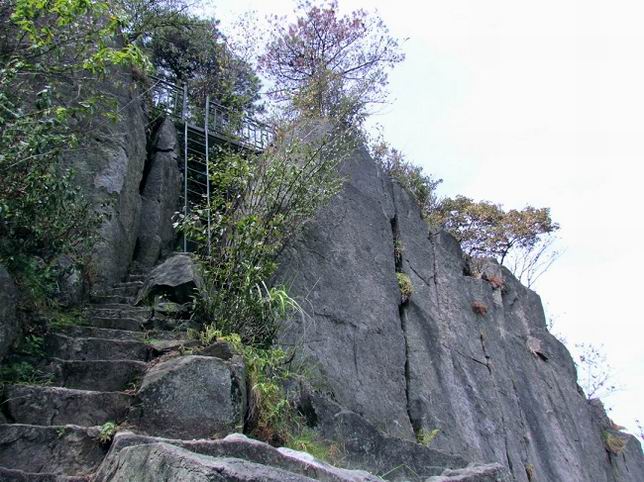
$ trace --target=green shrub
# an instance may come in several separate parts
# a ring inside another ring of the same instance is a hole
[[[423,445],[427,447],[431,444],[433,440],[437,437],[440,432],[439,427],[430,431],[425,429],[419,430],[416,434],[416,439],[418,443]]]
[[[289,297],[285,287],[270,286],[269,282],[277,267],[276,258],[304,224],[339,190],[342,183],[336,168],[352,146],[351,138],[346,131],[332,129],[324,134],[296,125],[278,134],[271,147],[262,153],[254,155],[220,151],[211,163],[211,196],[209,205],[204,205],[179,219],[177,227],[200,246],[199,257],[205,286],[197,300],[197,317],[212,323],[225,334],[238,333],[245,343],[263,347],[270,346],[276,334],[279,323],[290,310],[299,310],[297,303]],[[301,143],[298,138],[318,138]],[[210,233],[211,252],[206,250]],[[210,212],[210,232],[207,227]]]
[[[32,334],[24,336],[17,350],[20,353],[33,356],[40,357],[44,357],[44,337]]]
[[[424,173],[422,167],[415,165],[407,160],[402,152],[394,148],[384,137],[380,130],[373,136],[367,136],[367,142],[370,154],[383,171],[397,181],[411,194],[421,210],[423,217],[427,219],[438,205],[439,201],[436,192],[437,188],[444,181],[440,179],[435,179],[430,175]]]
[[[290,439],[293,426],[299,416],[295,413],[295,409],[287,398],[284,385],[296,376],[288,369],[288,363],[292,357],[292,353],[287,353],[283,349],[274,347],[266,348],[261,348],[243,343],[242,338],[236,334],[226,334],[213,325],[206,325],[201,331],[189,330],[188,334],[189,338],[195,339],[205,346],[209,345],[216,341],[222,341],[228,343],[232,349],[243,357],[246,369],[247,383],[250,388],[249,400],[250,404],[247,415],[246,425],[250,434],[270,443],[282,445]]]
[[[405,303],[409,301],[413,293],[413,286],[411,280],[407,274],[398,272],[400,273],[396,273],[399,288],[401,297],[401,303]]]
[[[340,464],[345,455],[344,450],[339,443],[326,440],[318,433],[313,429],[305,426],[295,435],[288,440],[286,446],[295,450],[306,452],[317,459],[336,465]]]
[[[118,429],[118,427],[116,423],[112,421],[108,421],[101,426],[99,430],[98,439],[99,443],[105,445],[110,444],[114,437]]]
[[[38,0],[15,0],[4,7],[0,23],[0,170],[0,261],[31,289],[35,298],[51,299],[51,282],[48,278],[55,258],[61,254],[68,254],[80,259],[91,241],[91,235],[98,220],[88,208],[88,201],[74,184],[74,174],[68,167],[62,155],[78,146],[79,134],[90,135],[88,125],[102,114],[113,117],[114,98],[100,90],[100,82],[112,66],[146,66],[145,60],[136,46],[120,43],[119,16],[109,15],[111,4],[105,1],[58,0],[45,2]],[[39,264],[38,270],[44,273],[39,287],[31,284],[34,264]]]

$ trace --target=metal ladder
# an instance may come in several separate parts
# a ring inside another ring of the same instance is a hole
[[[190,98],[187,83],[180,86],[158,77],[153,77],[154,84],[151,89],[153,106],[162,111],[174,121],[183,145],[180,169],[183,175],[183,215],[187,216],[192,211],[192,207],[205,202],[208,207],[207,222],[208,232],[206,249],[209,255],[211,251],[210,171],[209,170],[211,150],[214,144],[229,146],[236,149],[257,153],[262,151],[272,142],[274,135],[270,127],[247,116],[243,116],[213,101],[207,95],[203,105],[196,105]],[[183,241],[183,251],[188,252],[191,244],[196,244],[195,240],[189,240],[184,232]]]

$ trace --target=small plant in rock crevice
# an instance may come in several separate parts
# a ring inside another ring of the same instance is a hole
[[[44,337],[31,334],[25,336],[17,349],[19,353],[33,356],[38,357],[44,357]]]
[[[52,384],[52,375],[46,373],[35,367],[30,362],[21,361],[4,364],[0,368],[0,384],[7,383],[29,385],[42,385],[44,386]]]
[[[423,429],[419,430],[416,434],[416,439],[418,443],[423,445],[427,447],[432,443],[434,439],[438,436],[440,432],[440,428],[436,428],[432,430]]]
[[[527,476],[529,482],[537,481],[536,476],[536,469],[534,465],[530,463],[529,463],[525,465],[526,476]]]
[[[410,299],[413,293],[413,286],[410,278],[407,274],[398,272],[396,275],[401,298],[401,303],[407,303]]]
[[[116,423],[112,421],[108,421],[100,426],[99,433],[97,439],[102,445],[106,445],[110,444],[119,428]]]
[[[485,276],[484,279],[490,284],[493,289],[503,289],[505,286],[505,282],[501,276],[495,275],[491,275],[493,276]]]
[[[344,447],[340,443],[324,440],[314,429],[305,426],[295,435],[288,441],[286,446],[295,450],[307,452],[318,460],[322,460],[335,465],[339,465],[343,460],[345,453]]]
[[[400,266],[401,265],[404,252],[404,247],[402,243],[399,239],[395,239],[394,244],[394,257],[396,266]]]
[[[484,316],[487,314],[488,310],[488,306],[483,302],[479,300],[475,300],[477,301],[472,302],[471,307],[473,312],[478,315],[480,316]]]
[[[622,453],[626,446],[626,439],[623,437],[617,434],[607,430],[603,432],[602,436],[605,448],[610,453],[616,455]]]

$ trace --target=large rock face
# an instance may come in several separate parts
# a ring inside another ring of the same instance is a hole
[[[147,142],[146,127],[147,122],[140,90],[136,88],[129,72],[113,72],[111,79],[103,87],[117,102],[120,118],[116,122],[103,118],[96,118],[97,125],[91,129],[92,134],[85,137],[81,146],[65,156],[74,169],[80,186],[90,199],[94,209],[103,215],[92,257],[89,276],[96,287],[112,285],[123,278],[130,264],[136,243],[140,219],[141,201],[139,189],[144,169]]]
[[[281,263],[283,270],[279,275],[283,283],[302,299],[301,303],[311,315],[311,320],[294,320],[292,329],[286,331],[284,342],[296,345],[318,362],[325,379],[329,380],[338,401],[349,409],[367,418],[386,433],[409,439],[414,436],[406,409],[405,372],[405,343],[398,310],[399,295],[395,276],[394,249],[390,220],[393,216],[393,206],[387,182],[362,150],[343,167],[348,180],[345,188],[304,232],[303,240],[287,251]]]
[[[172,225],[172,217],[177,210],[181,184],[181,175],[178,165],[178,147],[175,127],[171,120],[163,119],[157,128],[152,139],[148,154],[148,159],[141,188],[142,204],[138,239],[135,260],[140,267],[147,268],[153,267],[159,258],[168,254],[173,250],[175,238],[175,232]]]
[[[361,415],[389,435],[408,438],[440,430],[431,447],[459,454],[472,461],[504,464],[518,481],[644,481],[644,457],[635,438],[622,434],[627,446],[620,454],[608,453],[602,440],[609,428],[580,392],[572,359],[564,346],[547,331],[539,295],[522,286],[508,271],[488,262],[483,277],[473,278],[456,241],[446,233],[431,233],[409,195],[379,172],[364,150],[358,150],[344,167],[348,178],[343,192],[306,228],[299,240],[285,252],[279,277],[296,294],[311,317],[307,322],[292,321],[283,337],[283,343],[297,343],[324,376],[330,396],[346,408]],[[412,281],[414,292],[409,301],[401,305],[395,270],[405,272]],[[475,301],[486,306],[487,314],[477,314],[473,308]]]
[[[0,264],[0,362],[4,357],[8,350],[18,336],[18,323],[16,311],[17,291],[13,280],[6,269]]]
[[[148,437],[125,432],[117,434],[107,457],[93,479],[98,482],[117,481],[137,482],[166,480],[192,482],[210,481],[243,482],[257,481],[270,482],[307,482],[315,480],[333,482],[376,482],[382,479],[361,471],[347,470],[333,467],[305,453],[283,448],[278,449],[240,434],[232,434],[220,440],[177,440]]]

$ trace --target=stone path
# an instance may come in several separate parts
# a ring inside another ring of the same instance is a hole
[[[99,296],[94,296],[86,314],[90,324],[57,328],[45,336],[44,349],[47,359],[39,361],[39,368],[51,378],[51,384],[41,386],[33,385],[6,385],[4,391],[2,412],[9,423],[0,425],[0,480],[83,480],[97,468],[107,453],[108,444],[99,442],[101,426],[107,422],[121,423],[125,420],[134,398],[136,388],[150,362],[164,353],[180,347],[184,341],[171,331],[151,330],[154,321],[152,308],[133,306],[135,297],[143,283],[144,275],[136,274]]]

